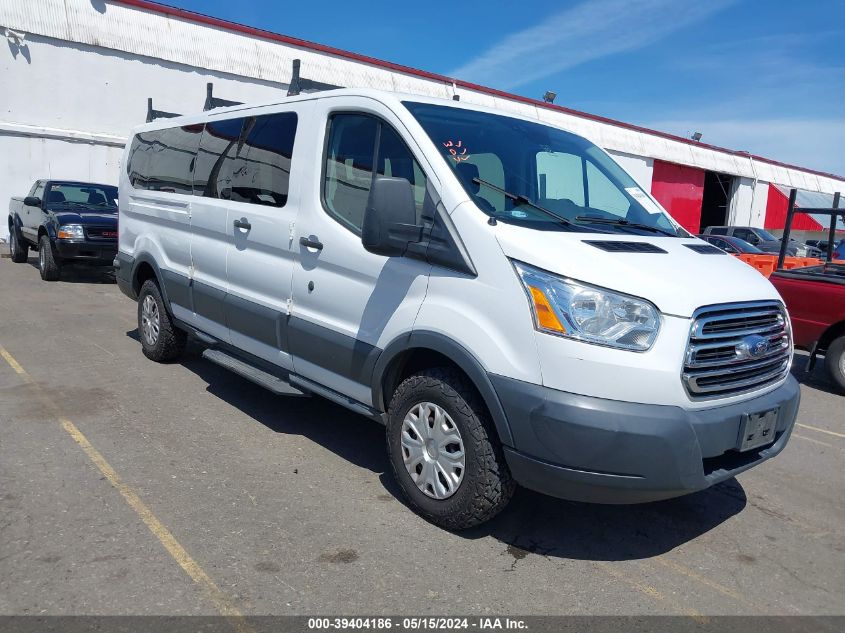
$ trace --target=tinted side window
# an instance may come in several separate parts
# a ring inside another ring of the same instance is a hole
[[[725,227],[718,227],[714,228],[710,228],[710,234],[715,235],[727,235],[728,231],[729,230]]]
[[[202,129],[201,125],[186,126],[145,132],[136,135],[131,146],[128,164],[128,173],[132,186],[139,189],[185,193],[191,193],[191,174]]]
[[[734,229],[733,236],[747,241],[751,238],[752,232],[747,229]]]
[[[142,132],[135,135],[131,144],[127,162],[127,172],[130,184],[133,188],[140,189],[147,189],[146,183],[147,179],[146,174],[149,161],[149,152],[154,141],[154,134],[151,132]]]
[[[371,116],[352,114],[342,114],[331,117],[325,169],[324,192],[325,206],[329,213],[356,233],[360,233],[374,175],[374,164],[378,175],[406,178],[412,185],[419,221],[426,198],[427,177],[401,137],[388,125]]]
[[[279,207],[284,206],[287,200],[292,156],[298,116],[294,113],[280,113],[247,118],[245,123],[243,132],[244,140],[238,153],[238,159],[234,166],[231,185],[231,199],[234,200]]]
[[[193,194],[199,196],[228,199],[231,195],[232,187],[233,168],[238,148],[244,118],[207,122],[204,129],[196,158],[193,179]]]
[[[155,190],[191,194],[192,172],[195,158],[202,130],[202,125],[193,125],[171,128],[157,131],[156,138],[149,155],[148,180],[149,188]]]

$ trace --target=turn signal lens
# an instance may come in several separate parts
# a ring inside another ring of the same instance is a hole
[[[533,286],[529,286],[530,291],[534,306],[535,313],[539,326],[545,329],[565,333],[566,329],[563,327],[542,290]]]

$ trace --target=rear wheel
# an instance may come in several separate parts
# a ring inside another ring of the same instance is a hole
[[[840,336],[831,343],[826,351],[825,360],[826,367],[837,388],[841,393],[845,394],[845,336]]]
[[[138,330],[144,355],[155,362],[166,362],[174,360],[183,353],[187,339],[187,334],[175,326],[165,308],[163,299],[157,283],[151,279],[147,279],[143,284],[140,291],[138,301]]]
[[[59,279],[61,275],[61,263],[54,249],[50,239],[48,235],[42,235],[39,241],[39,269],[42,279],[46,281],[55,281]]]
[[[515,487],[487,412],[474,388],[462,374],[452,369],[436,368],[423,371],[406,379],[399,386],[391,399],[387,429],[388,452],[396,479],[411,506],[422,516],[433,523],[450,530],[461,530],[483,523],[499,513],[509,502]]]
[[[27,261],[29,248],[27,244],[22,241],[18,235],[16,227],[12,226],[10,229],[10,238],[9,245],[12,261],[16,263],[23,263]]]

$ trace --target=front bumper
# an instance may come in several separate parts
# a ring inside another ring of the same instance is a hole
[[[780,453],[786,445],[796,418],[800,397],[798,382],[790,375],[785,383],[769,393],[738,403],[699,410],[685,410],[679,407],[622,402],[572,394],[491,374],[491,379],[505,411],[514,441],[514,447],[505,447],[505,457],[515,480],[523,486],[552,496],[579,501],[614,504],[639,503],[676,497],[703,489],[734,476]],[[778,409],[774,444],[742,453],[736,451],[742,415]]]
[[[87,261],[99,264],[111,264],[118,250],[118,245],[116,240],[102,241],[80,240],[65,240],[57,239],[55,243],[57,254],[64,260]]]

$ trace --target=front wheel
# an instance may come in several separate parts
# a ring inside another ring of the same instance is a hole
[[[23,242],[18,235],[16,227],[12,226],[10,229],[10,236],[9,247],[11,256],[11,260],[15,263],[23,263],[27,261],[29,248],[27,244]]]
[[[48,235],[42,235],[39,241],[39,269],[42,280],[49,281],[58,281],[61,275],[61,263]]]
[[[841,336],[830,343],[825,355],[825,361],[826,367],[829,373],[840,393],[845,394],[845,336]]]
[[[138,302],[138,330],[144,355],[155,362],[166,362],[174,360],[180,356],[184,350],[187,339],[187,334],[175,326],[170,316],[167,312],[158,286],[154,280],[148,279],[143,284],[139,293]]]
[[[395,476],[406,498],[415,511],[433,523],[450,530],[462,530],[485,522],[500,512],[508,503],[515,488],[499,442],[485,409],[475,389],[462,374],[452,369],[434,368],[413,375],[401,383],[392,397],[388,412],[387,437],[388,452]]]

